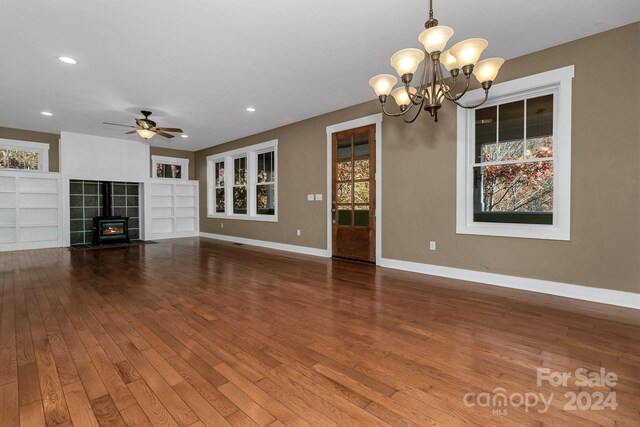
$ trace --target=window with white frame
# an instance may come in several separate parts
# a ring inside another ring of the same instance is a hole
[[[207,157],[208,209],[208,216],[268,221],[277,221],[277,139],[231,151],[212,155]]]
[[[189,159],[160,156],[153,155],[152,158],[152,173],[154,178],[178,179],[187,180],[189,172]]]
[[[572,66],[494,85],[489,102],[474,110],[458,108],[458,140],[457,233],[470,234],[564,240],[569,240],[570,230],[571,85],[574,71]],[[484,94],[482,90],[469,93],[469,105]]]
[[[48,160],[49,144],[16,140],[0,139],[0,170],[37,171],[48,172]]]

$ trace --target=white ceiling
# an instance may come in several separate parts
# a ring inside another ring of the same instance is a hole
[[[191,150],[205,148],[375,98],[367,80],[375,74],[392,71],[387,58],[402,47],[420,47],[416,39],[427,17],[428,0],[318,0],[224,1],[201,0],[177,1],[161,0],[103,1],[89,0],[1,0],[0,23],[0,126],[51,132],[68,131],[120,138],[127,129],[102,125],[103,121],[131,124],[142,107],[151,109],[159,126],[183,128],[190,138],[175,138],[169,145],[156,136],[151,144]],[[457,30],[452,42],[475,36],[490,40],[486,55],[511,58],[640,20],[639,0],[548,0],[526,1],[500,0],[435,0],[435,18]],[[57,61],[59,56],[71,56],[80,62],[73,67]],[[42,117],[40,111],[53,111],[54,117]],[[245,112],[247,105],[256,107],[256,113]]]

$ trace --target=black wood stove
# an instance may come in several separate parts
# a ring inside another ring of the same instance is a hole
[[[102,210],[103,216],[98,216],[93,218],[93,237],[92,241],[93,245],[97,245],[115,243],[130,243],[128,228],[128,217],[114,216],[111,202],[112,182],[102,182],[103,192],[102,190],[103,198]]]

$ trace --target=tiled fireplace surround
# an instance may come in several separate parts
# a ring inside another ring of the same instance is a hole
[[[91,244],[92,239],[93,217],[105,215],[103,211],[103,194],[102,182],[85,180],[70,180],[70,245]],[[112,197],[113,215],[129,217],[129,235],[131,240],[140,240],[140,184],[128,182],[112,182]]]

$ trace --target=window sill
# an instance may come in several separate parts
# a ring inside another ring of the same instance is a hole
[[[247,221],[268,222],[277,223],[278,221],[277,215],[273,216],[253,216],[233,214],[231,215],[224,214],[212,215],[210,214],[206,217],[211,219],[228,220],[240,220]]]
[[[456,234],[469,235],[476,235],[496,237],[528,238],[531,239],[555,240],[570,241],[570,234],[569,230],[564,230],[556,226],[548,225],[501,223],[474,223],[459,225],[456,229]]]

